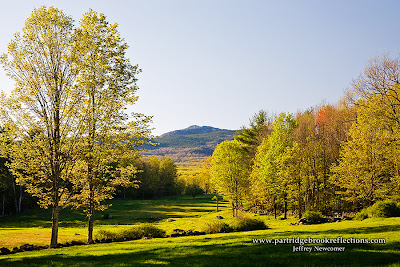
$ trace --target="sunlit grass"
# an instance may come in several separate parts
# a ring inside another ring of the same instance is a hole
[[[192,266],[306,266],[339,266],[343,265],[360,266],[400,266],[400,218],[373,219],[346,221],[316,225],[289,225],[297,219],[276,220],[270,215],[241,214],[264,220],[270,229],[264,230],[207,235],[203,236],[151,239],[117,243],[88,245],[28,252],[0,256],[0,265],[23,266],[137,266],[157,265]],[[215,221],[217,215],[225,217],[220,221],[232,223],[232,215],[227,202],[223,202],[220,213],[215,211],[215,202],[211,200],[211,195],[196,198],[186,197],[174,199],[135,201],[116,200],[112,202],[113,206],[106,212],[113,216],[111,220],[102,219],[102,214],[98,212],[95,227],[95,236],[98,230],[116,231],[128,228],[135,224],[147,221],[151,218],[158,217],[163,218],[154,224],[163,229],[169,234],[176,228],[198,230],[202,230],[206,222]],[[48,245],[52,228],[46,227],[40,214],[46,214],[47,211],[35,210],[22,215],[0,219],[0,247],[5,246],[10,248],[24,244]],[[291,244],[272,245],[264,244],[253,244],[251,239],[264,238],[280,238],[293,237],[308,238],[335,238],[339,236],[346,238],[386,238],[386,244],[345,244],[346,252],[331,252],[293,253]],[[66,226],[60,227],[59,242],[63,243],[75,240],[85,241],[87,229],[84,214],[78,212],[64,211],[64,216],[60,222]],[[36,220],[41,227],[31,227]],[[167,218],[172,218],[173,222],[167,222]]]
[[[341,224],[330,224],[334,229],[330,229],[326,224],[316,233],[316,226],[296,226],[278,231],[272,229],[259,231],[218,234],[190,237],[151,239],[109,244],[101,244],[31,252],[18,253],[14,255],[0,256],[0,264],[24,265],[28,263],[32,266],[135,266],[150,264],[171,264],[175,266],[263,266],[267,265],[274,266],[340,266],[344,265],[359,266],[395,266],[399,265],[400,253],[398,240],[398,235],[386,235],[387,244],[383,245],[346,245],[346,251],[342,253],[292,253],[292,245],[252,244],[252,238],[282,238],[294,236],[305,238],[310,235],[314,238],[323,237],[334,238],[340,235],[347,238],[354,236],[353,232],[359,222],[348,222]],[[368,233],[370,227],[364,227],[363,232],[370,238],[377,237],[385,234],[377,231],[395,226],[400,220],[383,220],[379,221],[370,221],[372,232]],[[336,233],[340,228],[341,234]]]

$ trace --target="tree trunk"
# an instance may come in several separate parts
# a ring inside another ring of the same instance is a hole
[[[276,220],[277,216],[277,206],[275,201],[274,203],[274,217]]]
[[[2,216],[6,215],[5,214],[5,205],[6,197],[5,193],[3,193],[2,206]]]
[[[16,187],[16,183],[14,179],[12,182],[14,195],[14,200],[15,212],[18,213],[20,212],[18,208],[19,207],[18,203],[18,199]]]
[[[18,207],[20,213],[22,211],[22,207],[23,193],[23,187],[22,185],[18,186],[20,187],[20,191],[19,200]]]
[[[56,247],[58,240],[58,230],[59,214],[59,210],[58,203],[52,207],[52,227],[51,242],[50,247],[52,248]]]
[[[232,203],[232,207],[233,217],[235,217],[235,209],[233,201]]]
[[[51,176],[52,180],[52,205],[52,231],[50,247],[55,248],[58,242],[58,234],[59,212],[59,202],[60,198],[59,191],[61,175],[61,168],[60,164],[61,154],[60,143],[61,139],[60,134],[60,90],[58,87],[54,96],[54,125],[52,137],[52,151],[51,156],[52,172]]]
[[[94,220],[94,212],[93,208],[89,211],[88,216],[88,237],[87,241],[89,244],[93,243],[93,236]]]
[[[302,213],[301,200],[299,197],[298,203],[298,207],[299,219],[301,219],[302,215]]]
[[[238,210],[239,208],[238,203],[236,203],[236,217],[238,217]]]
[[[287,201],[285,198],[284,205],[284,219],[287,219]]]

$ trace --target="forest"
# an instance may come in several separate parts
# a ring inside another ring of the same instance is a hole
[[[330,214],[348,211],[355,212],[380,200],[389,200],[397,202],[399,198],[399,164],[400,134],[399,130],[400,116],[400,59],[383,55],[371,59],[361,76],[353,81],[352,85],[337,104],[322,104],[294,114],[284,112],[272,117],[262,110],[255,114],[248,127],[243,127],[242,132],[236,135],[234,141],[226,141],[218,145],[213,154],[211,164],[207,167],[210,171],[210,181],[221,194],[228,195],[234,209],[242,208],[245,202],[249,203],[249,209],[274,212],[276,218],[278,211],[283,213],[285,219],[288,211],[301,218],[305,211],[314,211]]]

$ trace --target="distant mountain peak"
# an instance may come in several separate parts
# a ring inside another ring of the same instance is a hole
[[[192,125],[187,128],[173,131],[162,134],[160,137],[164,137],[180,135],[185,135],[200,134],[204,134],[212,132],[220,131],[224,131],[227,129],[221,129],[209,126],[204,126]]]
[[[187,128],[185,129],[194,129],[201,128],[201,126],[196,125],[192,125]]]
[[[201,159],[211,155],[218,144],[226,140],[233,140],[236,130],[229,130],[206,126],[192,125],[184,129],[168,132],[158,137],[153,140],[159,145],[155,146],[147,145],[144,147],[148,150],[140,153],[147,156],[153,155],[162,156],[170,156],[175,162],[180,163],[187,161],[198,160],[199,165]]]

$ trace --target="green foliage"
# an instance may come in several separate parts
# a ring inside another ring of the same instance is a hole
[[[212,222],[207,222],[203,228],[203,231],[207,233],[207,234],[224,233],[228,233],[233,231],[233,228],[228,224],[224,222],[218,221],[214,221]]]
[[[103,14],[99,14],[91,10],[83,15],[77,28],[73,23],[73,19],[54,7],[43,7],[34,10],[22,29],[22,34],[16,33],[8,48],[8,53],[1,56],[0,60],[6,71],[15,81],[16,87],[8,98],[1,94],[0,113],[1,119],[11,131],[13,140],[8,149],[11,157],[10,167],[20,184],[26,187],[28,192],[39,199],[38,204],[45,208],[52,207],[53,232],[50,246],[55,246],[57,242],[58,220],[60,208],[70,204],[77,208],[84,207],[89,221],[89,243],[91,239],[94,210],[101,210],[107,207],[102,202],[113,197],[115,185],[132,185],[136,170],[133,165],[119,162],[121,158],[134,154],[138,146],[142,146],[151,136],[148,124],[152,118],[139,114],[133,114],[134,119],[129,121],[124,109],[138,100],[135,94],[137,90],[135,75],[141,72],[137,65],[133,66],[125,55],[128,46],[120,36],[116,24],[110,25]]]
[[[307,223],[311,224],[315,224],[324,223],[328,221],[328,218],[321,213],[322,212],[310,211],[306,211],[303,216],[304,217],[307,219]]]
[[[332,180],[337,186],[341,187],[346,200],[356,202],[360,202],[363,206],[368,205],[381,198],[382,195],[389,196],[393,193],[397,183],[395,166],[396,160],[391,155],[399,149],[396,132],[393,132],[383,120],[375,113],[379,112],[381,99],[377,96],[372,96],[365,101],[360,99],[357,120],[351,128],[349,133],[351,140],[344,144],[341,153],[341,157],[338,165],[332,168],[336,175],[332,176]]]
[[[96,236],[97,239],[107,239],[118,240],[129,239],[127,240],[139,239],[145,237],[151,237],[155,238],[164,237],[165,235],[165,231],[151,224],[143,224],[128,229],[117,232],[107,231],[109,230],[99,230]]]
[[[203,231],[209,234],[220,233],[225,233],[239,231],[246,231],[261,230],[268,229],[268,228],[264,221],[263,221],[259,219],[247,217],[237,217],[233,220],[231,225],[225,222],[219,221],[217,221],[207,222],[203,228]]]
[[[177,167],[174,161],[170,157],[159,158],[153,155],[149,158],[136,158],[133,163],[134,167],[138,170],[135,176],[138,186],[129,188],[123,187],[119,187],[117,197],[135,199],[139,198],[142,199],[147,199],[177,195],[180,195],[184,189],[185,185],[178,179]]]
[[[261,110],[257,113],[250,119],[250,123],[249,127],[242,127],[241,131],[235,135],[235,140],[243,144],[245,148],[248,152],[250,157],[252,158],[254,157],[258,147],[262,142],[272,131],[272,118],[268,115],[266,111]]]
[[[69,185],[69,173],[76,157],[76,142],[80,132],[77,122],[81,114],[78,105],[80,98],[76,91],[77,73],[77,61],[80,56],[80,51],[76,46],[73,19],[54,7],[47,8],[43,6],[33,11],[26,21],[22,30],[22,34],[16,33],[8,46],[8,52],[0,57],[0,61],[6,71],[15,82],[15,88],[8,98],[1,96],[0,111],[2,119],[12,134],[13,140],[19,140],[10,144],[9,151],[11,159],[10,167],[13,173],[18,179],[20,184],[25,186],[28,192],[37,198],[40,206],[52,209],[53,231],[51,241],[51,246],[56,246],[57,240],[59,209],[68,203],[71,192]]]
[[[287,180],[284,175],[281,174],[282,168],[281,164],[282,158],[290,147],[292,147],[294,138],[293,132],[296,127],[296,122],[294,119],[292,114],[280,113],[275,119],[273,125],[273,132],[262,143],[258,148],[254,163],[253,170],[251,175],[253,195],[261,194],[257,198],[265,204],[276,207],[277,203],[281,201],[285,202],[287,197]],[[263,189],[259,190],[260,185]]]
[[[110,239],[114,240],[118,239],[119,236],[118,233],[106,230],[99,230],[97,233],[96,238],[99,239]]]
[[[237,214],[238,206],[246,194],[248,187],[248,176],[250,172],[248,155],[244,149],[243,145],[237,141],[225,141],[218,145],[214,152],[212,157],[211,172],[212,182],[217,190],[223,194],[227,195],[227,198],[231,201],[233,208],[233,216],[235,209]]]
[[[233,227],[234,231],[246,231],[261,230],[268,229],[268,227],[265,223],[265,222],[259,219],[247,217],[239,217],[235,218],[232,224],[232,229]]]
[[[201,189],[199,185],[195,184],[191,184],[187,186],[186,186],[185,190],[185,194],[188,195],[193,196],[194,199],[196,195],[200,195],[204,193],[203,189]]]
[[[365,219],[374,217],[375,218],[399,217],[400,217],[400,207],[398,203],[394,201],[390,200],[385,200],[383,201],[378,201],[371,206],[363,209],[359,212],[356,214],[355,218],[359,220],[363,220]]]

